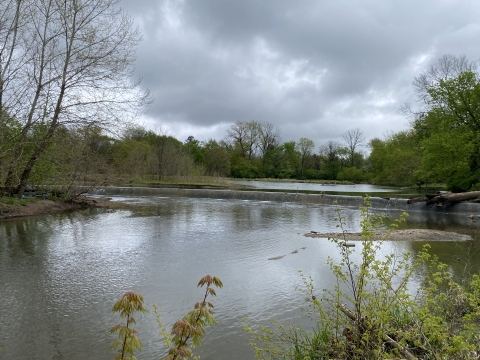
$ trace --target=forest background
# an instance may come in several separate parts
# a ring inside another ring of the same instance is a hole
[[[1,193],[21,196],[32,185],[118,185],[172,181],[208,182],[222,177],[292,179],[364,182],[385,185],[420,187],[424,185],[441,184],[454,191],[480,190],[480,75],[477,62],[468,60],[465,56],[446,55],[413,80],[413,89],[417,93],[418,103],[414,110],[407,104],[400,109],[409,120],[409,129],[381,138],[368,139],[368,129],[345,129],[342,140],[316,144],[306,136],[296,141],[281,142],[282,130],[266,119],[238,121],[229,127],[223,139],[196,139],[194,133],[186,139],[177,139],[162,130],[150,130],[133,122],[142,108],[151,101],[148,92],[140,87],[140,81],[132,81],[136,47],[141,39],[130,18],[114,6],[115,0],[76,2],[12,0],[3,3],[0,15],[0,187]]]

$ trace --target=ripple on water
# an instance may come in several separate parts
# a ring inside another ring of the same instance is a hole
[[[109,346],[113,339],[108,330],[121,319],[110,311],[114,303],[128,290],[138,291],[144,296],[148,309],[156,302],[166,325],[170,326],[192,308],[194,303],[201,300],[204,292],[195,286],[202,275],[211,274],[220,277],[225,286],[214,300],[218,325],[209,331],[200,354],[207,359],[254,359],[248,345],[248,336],[241,330],[243,316],[248,316],[252,323],[266,323],[271,316],[309,326],[311,322],[302,315],[303,295],[294,289],[302,283],[297,270],[312,276],[317,291],[334,284],[326,262],[328,256],[339,257],[334,245],[325,239],[305,238],[303,234],[312,230],[327,232],[336,231],[335,207],[249,201],[152,197],[122,197],[115,200],[129,200],[136,205],[129,210],[104,213],[95,210],[0,223],[0,283],[2,287],[2,302],[0,306],[0,321],[2,329],[10,329],[0,341],[3,356],[10,359],[53,358],[81,359],[88,358],[112,358]],[[163,351],[153,314],[140,314],[136,324],[145,347],[138,359],[149,359]],[[440,214],[411,216],[410,221],[431,226],[465,226]],[[351,231],[358,231],[359,210],[343,207],[342,212]],[[448,246],[434,243],[433,250],[441,254],[465,253],[465,247],[458,251],[451,242]],[[388,245],[390,249],[418,251],[421,244],[402,243]],[[267,260],[280,255],[286,255],[278,260]]]

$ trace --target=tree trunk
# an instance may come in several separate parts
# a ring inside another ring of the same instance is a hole
[[[419,197],[410,199],[406,202],[409,204],[425,201],[427,205],[431,206],[435,204],[438,208],[446,204],[454,204],[460,202],[466,201],[471,202],[480,202],[480,191],[474,191],[462,193],[454,193],[441,191],[434,195],[427,195],[424,197]]]
[[[391,346],[395,348],[407,359],[412,360],[416,360],[417,358],[407,349],[389,336],[385,334],[383,340]],[[357,323],[362,323],[357,317],[354,312],[347,308],[348,307],[344,304],[338,304],[338,308],[353,321]]]

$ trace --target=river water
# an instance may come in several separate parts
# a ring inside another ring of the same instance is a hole
[[[228,199],[146,196],[114,196],[113,201],[129,202],[133,207],[108,213],[105,209],[91,209],[69,213],[0,222],[0,348],[0,359],[113,359],[113,353],[109,346],[115,339],[108,329],[122,320],[110,311],[114,303],[129,289],[143,294],[148,309],[156,302],[165,324],[169,327],[191,309],[194,303],[202,299],[202,290],[196,288],[197,281],[206,274],[216,275],[224,282],[224,288],[217,290],[217,298],[213,298],[218,324],[208,330],[203,347],[195,350],[204,359],[255,359],[248,345],[248,337],[243,331],[243,317],[247,316],[252,324],[266,323],[272,317],[289,322],[298,322],[307,327],[311,325],[300,310],[303,305],[303,296],[294,287],[301,285],[298,269],[313,277],[316,289],[331,288],[333,280],[326,262],[328,256],[337,257],[338,251],[328,240],[307,238],[302,235],[311,231],[336,231],[336,206],[287,202]],[[479,222],[473,222],[467,215],[441,212],[412,211],[406,226],[457,231],[473,235],[474,240],[463,242],[432,242],[432,251],[459,273],[465,268],[476,271],[480,258]],[[136,328],[143,343],[143,351],[137,355],[139,359],[158,359],[165,353],[154,314],[138,314]],[[340,209],[351,231],[358,231],[360,213],[357,207],[345,206]],[[385,243],[385,251],[419,251],[424,244],[420,242]],[[400,211],[393,208],[376,209],[391,218],[399,215]],[[279,260],[267,259],[287,254]]]
[[[354,184],[350,185],[342,184],[326,184],[306,182],[279,182],[271,181],[249,180],[234,180],[233,183],[258,189],[270,189],[274,190],[278,189],[285,190],[314,191],[321,192],[321,191],[328,192],[335,192],[369,194],[373,193],[392,192],[397,192],[399,188],[383,186],[379,186],[368,184]]]

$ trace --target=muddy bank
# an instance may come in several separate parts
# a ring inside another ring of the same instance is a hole
[[[404,241],[465,241],[473,239],[470,235],[456,233],[437,230],[425,229],[410,229],[406,230],[397,230],[386,236],[384,232],[379,232],[375,233],[375,240]],[[312,232],[304,234],[305,237],[318,238],[335,238],[342,239],[344,238],[342,233],[319,233]],[[361,233],[345,233],[345,240],[352,241],[357,241],[361,240]]]
[[[70,211],[88,208],[91,207],[114,208],[119,206],[115,203],[110,202],[110,198],[98,198],[94,199],[82,196],[80,196],[73,199],[67,200],[55,200],[41,199],[21,205],[16,205],[0,204],[0,219],[8,219],[32,216],[53,214],[54,213]]]

